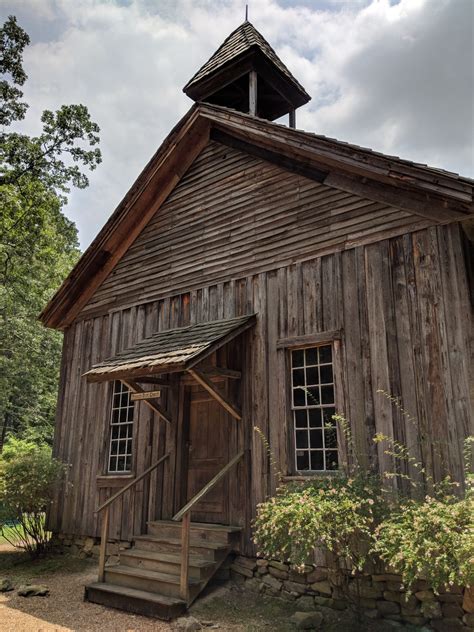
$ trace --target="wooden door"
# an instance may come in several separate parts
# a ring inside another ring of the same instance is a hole
[[[188,501],[208,483],[229,461],[230,417],[219,403],[206,391],[201,386],[191,386],[188,400],[189,404],[187,419],[186,445],[187,455],[187,476],[186,501]],[[194,508],[192,514],[192,521],[228,524],[228,478],[224,477]],[[218,388],[224,388],[222,383]]]

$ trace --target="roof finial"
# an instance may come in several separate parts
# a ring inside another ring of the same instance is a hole
[[[246,4],[245,11],[245,20],[247,23],[248,19],[248,4]]]

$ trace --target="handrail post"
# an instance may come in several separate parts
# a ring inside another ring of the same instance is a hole
[[[189,587],[188,583],[189,571],[189,552],[190,530],[191,513],[189,510],[183,517],[182,521],[181,544],[181,562],[180,585],[180,596],[187,604],[189,600]]]
[[[110,507],[108,506],[104,508],[104,513],[102,521],[101,538],[99,560],[99,569],[98,582],[104,582],[105,576],[105,570],[106,550],[108,537],[109,517],[109,511]]]

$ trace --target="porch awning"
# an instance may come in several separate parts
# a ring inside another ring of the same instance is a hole
[[[95,365],[84,374],[89,382],[109,381],[119,379],[143,377],[148,375],[188,370],[213,352],[253,325],[255,321],[255,314],[235,318],[201,323],[156,333],[149,337],[142,340],[134,346],[119,353],[115,356]]]

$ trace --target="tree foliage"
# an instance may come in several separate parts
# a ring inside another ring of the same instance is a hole
[[[28,106],[22,100],[23,94],[20,88],[27,79],[22,60],[24,48],[29,44],[29,37],[11,15],[0,30],[0,70],[2,74],[0,116],[3,129],[0,135],[0,270],[0,450],[6,431],[50,441],[52,434],[60,357],[61,335],[42,326],[37,319],[40,312],[79,257],[76,226],[61,213],[71,185],[82,189],[88,185],[85,169],[93,170],[100,163],[99,128],[91,119],[87,107],[83,105],[63,105],[55,112],[47,110],[42,113],[42,133],[34,138],[20,132],[19,124],[24,117]]]
[[[0,533],[15,546],[28,551],[33,557],[45,552],[50,536],[45,527],[45,515],[53,500],[56,485],[63,471],[64,467],[59,461],[51,457],[51,450],[48,446],[10,437],[0,457]]]

